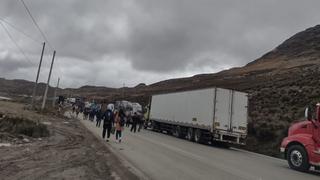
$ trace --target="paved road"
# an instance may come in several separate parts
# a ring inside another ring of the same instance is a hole
[[[320,180],[320,173],[315,172],[311,173],[302,173],[289,169],[286,161],[266,156],[235,149],[227,149],[198,144],[175,138],[167,135],[145,130],[135,134],[130,132],[129,129],[125,129],[123,143],[116,143],[114,139],[109,143],[112,148],[127,160],[134,166],[145,174],[147,179],[181,179],[185,180],[192,179],[206,179],[229,180],[278,180]],[[81,120],[89,130],[90,130],[99,137],[101,133],[101,129],[96,128],[94,124],[88,121]]]

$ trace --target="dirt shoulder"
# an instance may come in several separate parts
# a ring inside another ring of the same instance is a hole
[[[42,115],[29,111],[23,109],[23,105],[15,103],[0,102],[0,113],[10,116],[27,118],[41,123],[46,125],[50,133],[48,137],[35,138],[22,135],[23,141],[12,141],[20,138],[20,136],[15,134],[11,134],[12,139],[0,139],[0,148],[0,179],[138,179],[138,177],[125,167],[121,161],[100,141],[85,128],[78,120],[65,118],[58,116],[50,116]],[[8,132],[0,132],[8,135]],[[1,143],[6,144],[4,147]]]

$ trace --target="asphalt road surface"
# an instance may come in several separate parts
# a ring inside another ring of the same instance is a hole
[[[131,133],[129,129],[125,129],[123,139],[121,143],[116,143],[114,135],[109,143],[111,148],[139,171],[141,179],[157,179],[161,180],[168,179],[177,179],[181,180],[196,179],[236,180],[246,179],[251,180],[315,180],[320,180],[320,173],[316,172],[305,173],[299,172],[289,169],[286,161],[254,153],[230,148],[228,149],[193,143],[186,140],[180,139],[167,135],[146,130],[136,133]],[[81,120],[89,130],[90,130],[97,136],[101,136],[101,129],[95,127],[95,124],[85,120]]]

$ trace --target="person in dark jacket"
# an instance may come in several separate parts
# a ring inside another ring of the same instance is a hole
[[[132,117],[130,112],[126,118],[125,126],[128,127],[129,127],[129,126],[132,122]]]
[[[139,133],[142,128],[144,123],[144,118],[140,112],[138,116],[139,117],[138,126],[138,131]]]
[[[78,118],[80,110],[78,106],[77,106],[75,110],[76,112],[76,117]]]
[[[83,116],[83,120],[87,120],[88,119],[89,111],[90,109],[86,107],[84,109]]]
[[[103,116],[102,113],[101,109],[99,109],[96,114],[96,127],[100,127],[102,116]]]
[[[95,109],[92,108],[89,113],[89,120],[93,122],[94,120],[94,116],[95,118],[96,113]]]
[[[132,132],[132,130],[135,134],[137,128],[138,127],[136,127],[139,121],[139,117],[135,111],[133,118],[132,116],[132,123],[130,131]]]
[[[112,126],[114,123],[114,115],[111,109],[106,109],[108,110],[104,113],[103,118],[104,122],[103,125],[103,129],[102,136],[104,140],[106,133],[107,131],[107,137],[106,141],[108,142],[110,137]]]

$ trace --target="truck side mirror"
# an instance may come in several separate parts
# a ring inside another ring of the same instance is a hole
[[[310,121],[312,120],[312,116],[311,118],[312,114],[311,116],[311,111],[310,111],[308,106],[305,110],[305,118]]]

